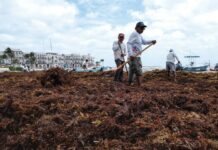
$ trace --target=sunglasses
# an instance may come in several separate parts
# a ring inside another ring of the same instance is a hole
[[[124,38],[124,36],[119,36],[119,38]]]

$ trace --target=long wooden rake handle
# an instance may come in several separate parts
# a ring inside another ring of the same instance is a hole
[[[122,50],[121,46],[118,42],[119,46],[120,49],[122,54],[124,54]],[[126,70],[128,76],[128,70],[126,64],[124,65]],[[124,61],[125,63],[125,58],[126,57],[122,56]]]
[[[140,55],[149,48],[153,45],[155,44],[152,43],[150,44],[141,51],[134,56],[135,57],[139,56]],[[122,68],[123,66],[130,62],[129,58],[127,61],[126,61],[121,65],[115,69],[113,70],[115,71]]]

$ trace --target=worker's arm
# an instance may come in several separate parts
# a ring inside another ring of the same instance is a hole
[[[152,44],[150,43],[156,44],[156,40],[152,40],[146,41],[142,36],[142,44],[145,45]]]
[[[178,62],[179,64],[180,62],[180,61],[176,54],[175,53],[173,54],[176,59]]]

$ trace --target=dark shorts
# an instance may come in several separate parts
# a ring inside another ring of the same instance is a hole
[[[125,62],[119,59],[116,59],[115,62],[117,66],[118,67],[124,63]]]
[[[140,57],[136,57],[134,60],[129,62],[129,70],[130,74],[136,74],[136,76],[142,76],[142,65],[141,58]]]
[[[170,62],[166,62],[166,70],[168,71],[175,72],[176,71],[176,67],[174,63]]]

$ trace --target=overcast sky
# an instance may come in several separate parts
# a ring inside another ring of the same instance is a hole
[[[64,53],[68,54],[72,53],[85,54],[89,53],[98,60],[104,58],[106,65],[114,66],[113,52],[111,49],[113,41],[117,39],[117,34],[122,31],[126,36],[125,43],[129,36],[134,30],[136,22],[142,21],[149,26],[143,34],[145,39],[155,39],[159,42],[142,55],[143,65],[148,66],[164,66],[167,52],[172,47],[182,61],[184,66],[187,62],[184,58],[185,55],[200,55],[199,63],[211,62],[213,64],[218,63],[218,0],[0,0],[0,51],[4,50],[6,47],[17,48],[27,52],[33,51],[36,52],[50,52],[50,38],[53,46],[53,52]]]

